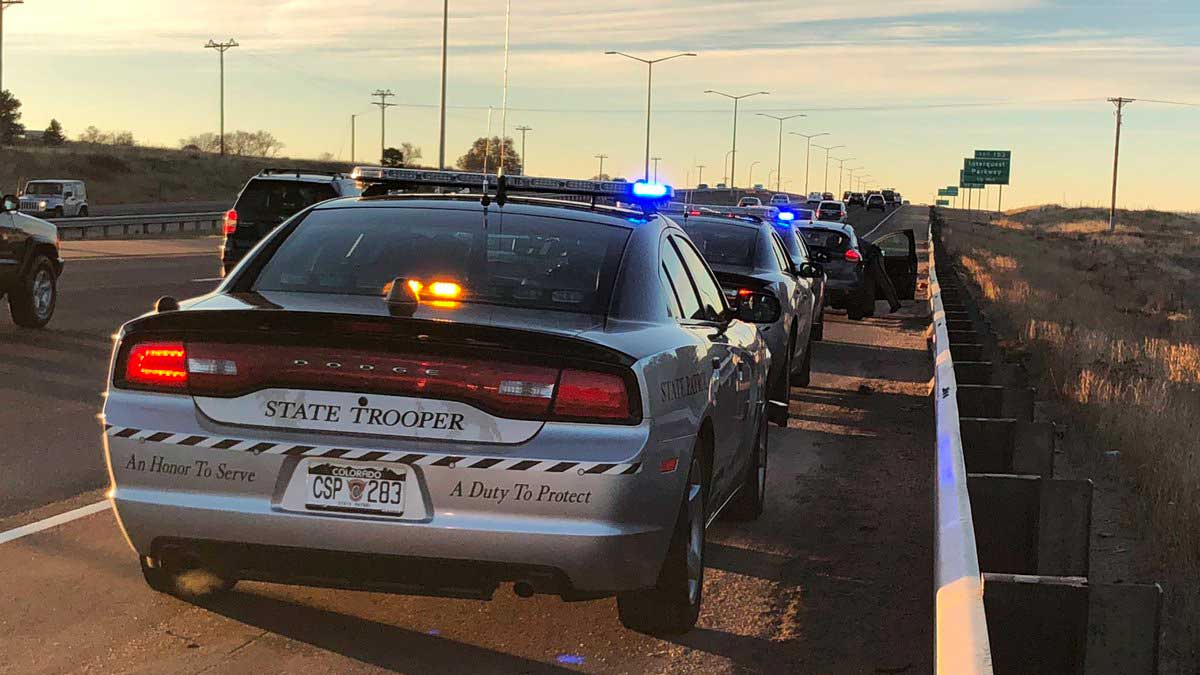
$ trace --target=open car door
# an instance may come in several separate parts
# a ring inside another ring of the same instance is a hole
[[[915,299],[917,271],[917,256],[914,230],[910,229],[892,233],[882,237],[874,242],[884,253],[883,263],[887,274],[896,290],[897,296],[901,299]]]

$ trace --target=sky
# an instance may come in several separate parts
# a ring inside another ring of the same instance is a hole
[[[785,131],[830,134],[812,142],[839,147],[829,153],[880,186],[894,186],[913,201],[929,201],[937,188],[956,184],[963,159],[979,148],[1013,151],[1012,184],[1003,190],[1004,208],[1045,203],[1106,205],[1111,187],[1115,96],[1195,104],[1135,103],[1127,107],[1122,135],[1120,197],[1124,207],[1200,211],[1200,4],[1194,0],[846,0],[840,3],[795,0],[610,0],[603,2],[513,0],[507,129],[526,124],[528,174],[591,177],[606,153],[605,173],[637,179],[644,166],[646,66],[603,52],[615,49],[651,59],[689,50],[699,55],[655,66],[651,152],[660,157],[659,178],[679,186],[697,183],[701,164],[706,184],[727,179],[734,106],[708,89],[736,94],[769,91],[739,104],[736,182],[766,183],[777,162],[779,123],[755,113],[808,115],[785,122]],[[269,130],[281,140],[288,157],[351,156],[350,116],[357,113],[357,160],[378,156],[381,120],[369,94],[382,87],[396,93],[387,123],[387,145],[410,142],[423,149],[423,163],[437,164],[442,2],[435,0],[28,0],[5,11],[4,84],[23,102],[24,124],[42,130],[54,116],[73,138],[88,125],[132,131],[142,144],[177,147],[181,138],[218,129],[218,55],[203,44],[233,38],[241,45],[226,54],[226,129]],[[504,1],[450,0],[447,159],[451,163],[488,130],[488,106],[494,106],[492,133],[502,128]],[[806,140],[785,133],[782,157],[783,189],[823,190],[851,189],[832,160],[826,183],[824,150],[813,147],[806,173]]]

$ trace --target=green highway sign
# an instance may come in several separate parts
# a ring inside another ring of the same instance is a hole
[[[1007,150],[976,150],[974,155],[975,159],[991,159],[1011,161],[1011,151]]]
[[[940,197],[945,197],[952,196],[949,189],[939,189],[936,194]]]
[[[1009,184],[1010,166],[1009,160],[983,159],[964,159],[964,174],[968,182],[979,182],[987,184]]]
[[[942,206],[942,207],[951,205],[949,200],[942,199],[938,199],[937,201],[936,199],[936,206]]]
[[[986,187],[985,183],[979,181],[977,176],[973,175],[967,175],[964,170],[960,170],[960,188],[969,189],[981,189]]]
[[[959,186],[948,186],[946,189],[949,196],[957,197],[959,194]]]

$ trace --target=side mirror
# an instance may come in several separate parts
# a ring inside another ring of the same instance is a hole
[[[816,263],[806,262],[801,265],[798,270],[800,278],[815,279],[820,278],[824,273],[822,266]]]
[[[773,294],[756,292],[740,298],[736,313],[739,319],[748,323],[773,323],[781,317],[782,309],[779,301]]]
[[[19,203],[16,197],[12,195],[4,195],[2,199],[2,207],[0,211],[5,213],[17,211],[19,207]]]

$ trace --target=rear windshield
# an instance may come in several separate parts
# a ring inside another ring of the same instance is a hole
[[[314,210],[293,230],[265,266],[253,288],[257,291],[279,291],[347,295],[381,295],[397,277],[429,284],[438,281],[457,282],[463,289],[462,301],[469,302],[592,313],[604,313],[621,256],[631,231],[627,228],[548,217],[494,213],[486,224],[480,213],[418,208],[352,208]]]
[[[241,220],[265,217],[287,218],[316,203],[338,197],[331,184],[275,180],[252,180],[244,189],[235,206]]]
[[[814,211],[807,209],[797,208],[794,211],[797,220],[814,220]]]
[[[831,252],[843,252],[850,248],[850,238],[844,233],[832,230],[813,228],[806,228],[801,230],[801,234],[810,249]]]
[[[841,210],[841,205],[836,202],[822,202],[819,208],[822,210]]]
[[[55,182],[42,182],[40,183],[28,183],[26,187],[25,194],[30,195],[38,195],[42,196],[59,195],[63,193],[63,184]]]
[[[744,267],[753,267],[758,233],[758,229],[730,223],[716,223],[690,219],[683,227],[693,242],[710,265],[724,265]]]

